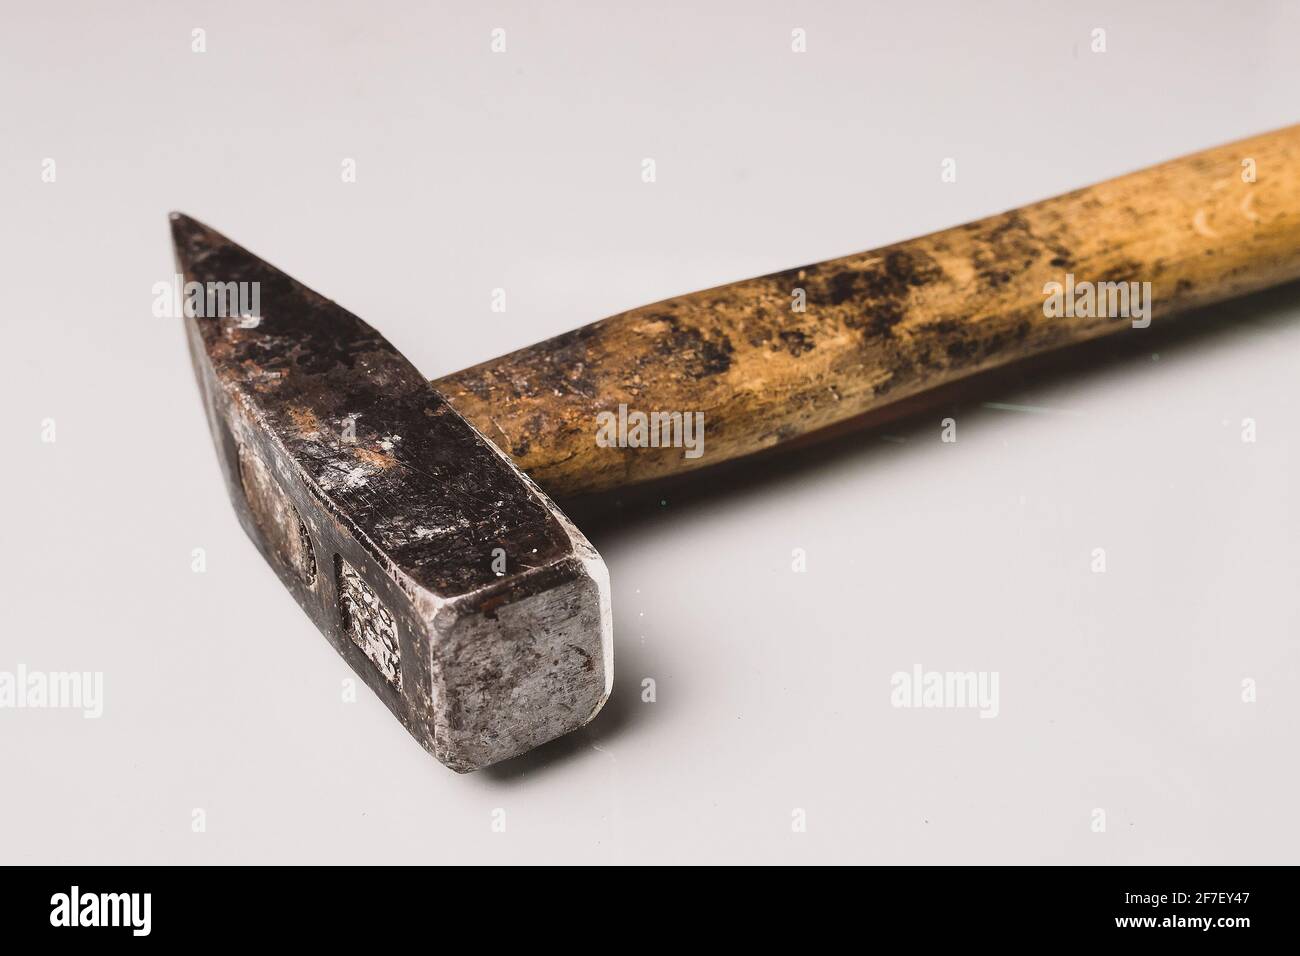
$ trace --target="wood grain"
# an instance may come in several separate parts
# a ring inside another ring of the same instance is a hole
[[[981,371],[1108,334],[1144,335],[1127,317],[1048,317],[1043,309],[1047,282],[1151,282],[1152,327],[1183,311],[1300,277],[1300,125],[1185,157],[997,216],[871,251],[731,284],[634,309],[433,382],[452,404],[554,496],[563,497],[649,480],[756,452]],[[681,448],[601,447],[596,440],[598,414],[625,403],[631,410],[704,412],[704,455],[688,459]],[[805,290],[807,311],[794,310],[796,289]]]

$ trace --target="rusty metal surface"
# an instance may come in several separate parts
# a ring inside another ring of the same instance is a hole
[[[514,756],[584,724],[601,708],[612,685],[612,641],[607,573],[596,551],[531,480],[455,412],[399,352],[364,322],[203,225],[185,216],[172,215],[172,229],[179,266],[187,283],[257,283],[259,314],[186,318],[192,358],[232,502],[247,533],[327,639],[424,746],[454,770],[468,771]]]

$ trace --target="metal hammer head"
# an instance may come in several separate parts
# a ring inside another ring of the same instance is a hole
[[[538,487],[450,406],[391,344],[363,321],[193,219],[171,215],[189,347],[230,498],[246,532],[323,634],[422,745],[446,765],[464,773],[515,756],[582,725],[598,712],[612,688],[612,626],[608,574],[596,550]]]

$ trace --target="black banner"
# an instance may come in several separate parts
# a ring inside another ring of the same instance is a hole
[[[633,886],[620,890],[614,907],[608,891],[594,891],[588,878],[572,878],[567,894],[554,879],[523,874],[510,879],[472,880],[474,890],[456,891],[453,875],[441,870],[226,868],[57,868],[10,869],[1,910],[6,941],[65,936],[80,942],[165,940],[210,942],[256,940],[267,927],[289,930],[296,941],[374,942],[378,922],[390,927],[420,913],[430,931],[437,921],[469,925],[482,917],[498,928],[506,912],[520,926],[558,923],[564,913],[624,913],[634,899],[646,907],[645,921],[634,921],[653,936],[664,922],[705,917],[734,929],[765,929],[773,920],[794,925],[809,917],[823,923],[842,914],[859,932],[921,934],[920,940],[1071,940],[1103,938],[1178,944],[1203,939],[1226,945],[1291,936],[1293,872],[1272,868],[895,868],[866,874],[856,890],[836,879],[785,881],[765,873],[756,908],[751,890],[735,884],[724,893],[690,888],[690,875],[630,877]],[[544,894],[524,890],[534,879],[544,879]]]

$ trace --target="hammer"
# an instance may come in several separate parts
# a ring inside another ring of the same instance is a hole
[[[613,687],[612,618],[608,572],[597,552],[551,500],[661,478],[764,450],[1005,364],[1108,335],[1139,335],[1156,320],[1300,277],[1300,125],[1185,157],[996,216],[879,249],[706,290],[631,310],[429,383],[385,338],[361,320],[194,219],[173,213],[170,223],[184,288],[187,340],[229,495],[246,533],[329,642],[425,748],[451,769],[465,773],[520,754],[585,724],[598,713]],[[247,288],[258,307],[228,307]]]

